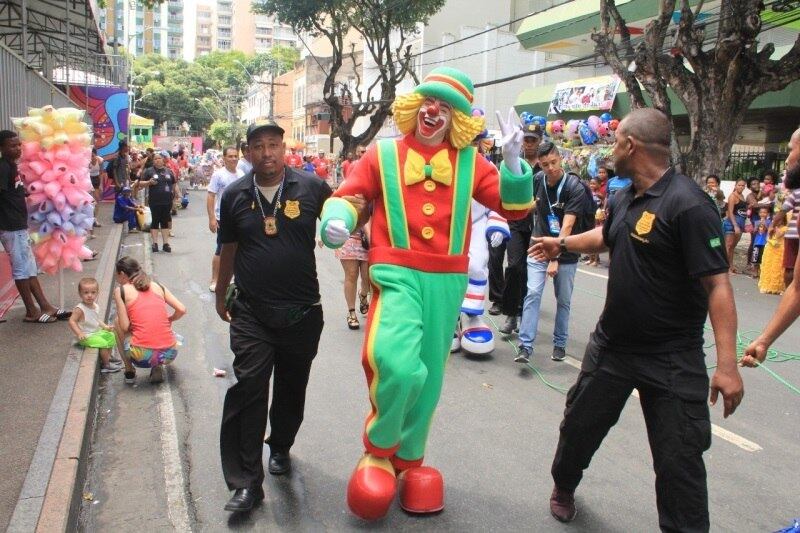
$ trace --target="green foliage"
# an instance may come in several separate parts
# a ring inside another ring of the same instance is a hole
[[[444,5],[445,0],[329,0],[325,1],[311,0],[254,0],[252,8],[253,13],[262,13],[277,16],[278,20],[290,25],[297,30],[318,33],[325,20],[330,21],[330,26],[347,30],[351,27],[367,36],[379,37],[388,30],[412,31],[418,22],[424,23]],[[390,24],[387,28],[384,23],[388,20]]]
[[[246,64],[248,71],[256,77],[264,72],[272,72],[275,76],[280,75],[293,69],[295,64],[300,58],[300,53],[296,48],[284,46],[275,46],[270,49],[268,53],[257,54],[248,60]]]
[[[219,146],[223,146],[227,144],[237,144],[243,133],[243,128],[241,124],[222,121],[215,121],[209,128],[206,135],[215,142]]]
[[[131,77],[131,87],[137,100],[136,109],[138,114],[155,120],[158,127],[165,122],[174,127],[186,121],[196,130],[204,131],[216,120],[228,120],[228,112],[235,121],[238,116],[250,79],[242,64],[249,69],[259,56],[249,56],[239,51],[222,52],[216,51],[200,57],[192,63],[179,59],[170,59],[158,54],[139,55],[133,62]],[[275,57],[289,61],[293,56],[284,50],[277,50]],[[273,54],[260,54],[271,58]],[[286,63],[279,62],[280,68]]]

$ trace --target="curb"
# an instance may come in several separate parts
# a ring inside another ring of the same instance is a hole
[[[34,463],[29,470],[8,531],[29,531],[48,532],[75,530],[79,513],[92,425],[94,421],[96,397],[95,388],[98,381],[98,355],[96,349],[72,348],[58,387],[64,396],[55,395],[48,414],[49,426],[45,425],[34,456]],[[103,250],[96,274],[100,287],[111,288],[114,280],[114,268],[122,237],[122,225],[114,225]],[[111,289],[108,297],[98,302],[102,316],[107,316],[111,300]]]

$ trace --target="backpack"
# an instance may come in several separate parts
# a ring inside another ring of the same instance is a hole
[[[572,233],[573,235],[585,232],[593,229],[595,225],[596,205],[591,190],[586,182],[573,172],[566,172],[566,180],[576,180],[581,185],[583,192],[581,206]],[[540,171],[535,177],[534,182],[535,186],[544,179],[544,172]],[[565,185],[569,184],[565,181]],[[534,197],[536,192],[534,189]]]

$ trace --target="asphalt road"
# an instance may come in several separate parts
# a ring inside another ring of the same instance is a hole
[[[316,251],[326,324],[309,386],[305,421],[292,452],[295,467],[291,477],[266,477],[267,501],[248,516],[233,516],[221,509],[229,496],[222,478],[218,449],[218,430],[225,390],[232,382],[227,326],[216,316],[207,286],[214,240],[207,228],[203,191],[192,192],[189,208],[176,219],[172,254],[153,254],[155,275],[187,305],[189,315],[175,325],[186,344],[169,370],[167,383],[151,387],[141,370],[137,387],[124,387],[121,374],[102,377],[102,393],[81,526],[84,531],[223,530],[275,531],[424,530],[473,531],[657,531],[653,473],[642,414],[633,397],[591,464],[577,493],[578,517],[572,525],[564,526],[550,518],[547,501],[553,484],[549,472],[564,404],[564,393],[546,385],[531,369],[513,362],[513,345],[502,341],[491,356],[475,358],[457,354],[450,357],[443,394],[431,432],[426,461],[442,470],[446,484],[446,508],[441,514],[425,517],[409,516],[396,507],[379,523],[368,525],[351,516],[345,505],[345,487],[351,471],[362,451],[360,437],[368,402],[359,353],[363,331],[351,332],[346,327],[341,268],[329,249]],[[712,409],[712,421],[718,426],[711,449],[706,454],[713,531],[776,531],[800,514],[800,498],[797,491],[797,461],[800,454],[800,397],[762,370],[746,369],[746,399],[732,418],[722,420],[721,405]],[[603,305],[606,269],[582,267],[576,277],[567,354],[578,361]],[[547,288],[533,364],[553,387],[569,388],[578,373],[574,366],[549,360],[554,309],[552,290]],[[750,279],[738,275],[733,279],[739,310],[739,330],[744,333],[762,328],[777,303],[777,297],[760,295]],[[796,361],[769,366],[789,382],[800,386],[800,364]],[[800,326],[794,325],[776,346],[788,352],[800,347]],[[147,260],[142,235],[125,237],[126,251]],[[229,370],[226,378],[212,377],[214,367]],[[714,349],[708,348],[708,362],[713,365]]]

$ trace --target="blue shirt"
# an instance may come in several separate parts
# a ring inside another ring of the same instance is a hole
[[[113,220],[117,223],[127,221],[131,212],[125,207],[136,207],[136,205],[130,197],[126,197],[122,194],[118,194],[115,203],[113,215]]]

